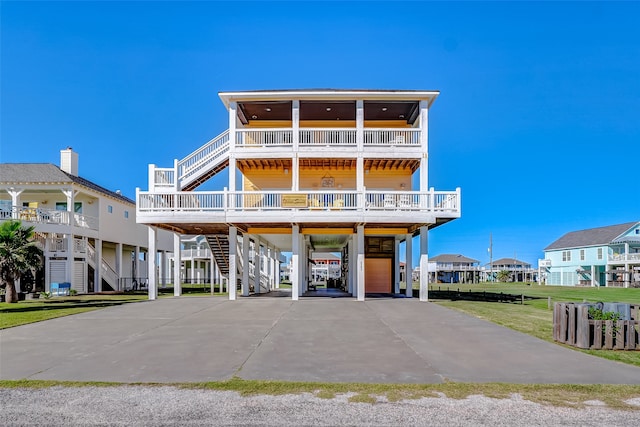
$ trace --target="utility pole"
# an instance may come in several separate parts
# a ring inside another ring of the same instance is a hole
[[[488,249],[490,258],[490,281],[492,281],[493,277],[492,254],[492,233],[490,233],[490,244]]]

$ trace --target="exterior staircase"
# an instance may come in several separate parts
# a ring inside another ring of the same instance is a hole
[[[119,290],[119,279],[118,275],[114,269],[102,258],[100,261],[100,269],[102,280],[108,284],[113,290]],[[89,243],[87,243],[87,258],[88,265],[95,269],[97,268],[96,256],[96,252],[94,247]]]
[[[229,243],[228,236],[223,234],[217,234],[213,235],[206,235],[206,239],[208,243],[216,263],[221,274],[225,277],[229,278],[229,261],[228,257],[229,251]]]
[[[180,191],[191,191],[228,166],[229,158],[229,131],[226,130],[181,160],[177,162],[177,178]]]

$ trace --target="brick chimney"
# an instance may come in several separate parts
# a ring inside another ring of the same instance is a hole
[[[74,152],[71,147],[67,147],[67,148],[60,151],[60,169],[69,174],[74,176],[78,176],[78,153]]]

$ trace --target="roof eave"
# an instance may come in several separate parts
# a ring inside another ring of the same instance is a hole
[[[286,100],[354,100],[358,99],[367,100],[421,101],[422,100],[427,100],[430,107],[440,93],[441,92],[435,90],[425,91],[418,90],[414,91],[402,90],[348,90],[329,89],[325,90],[287,90],[265,91],[249,91],[219,92],[219,96],[226,108],[229,109],[229,103],[233,101],[263,101]]]

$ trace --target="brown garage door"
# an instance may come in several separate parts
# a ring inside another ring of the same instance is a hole
[[[391,292],[392,286],[392,259],[388,258],[365,258],[365,292],[376,293],[387,293]]]

